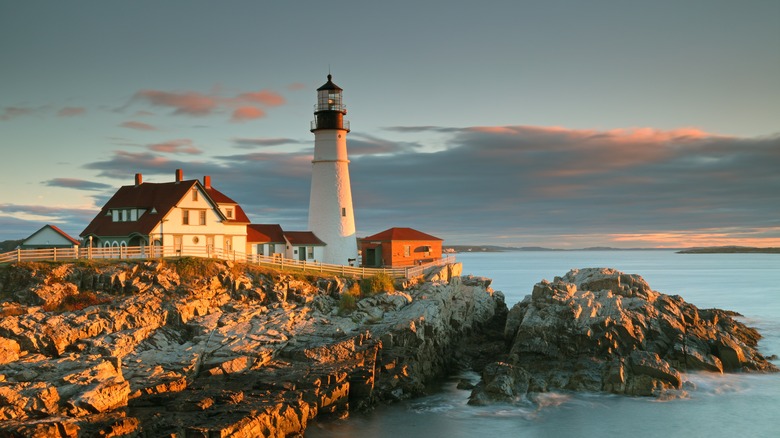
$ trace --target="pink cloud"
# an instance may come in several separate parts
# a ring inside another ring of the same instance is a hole
[[[231,120],[235,122],[241,122],[261,118],[265,116],[265,112],[261,109],[255,107],[249,106],[244,106],[238,108],[234,110],[232,115]]]
[[[291,91],[298,91],[307,88],[305,84],[298,82],[294,83],[292,83],[287,86],[287,89]]]
[[[154,90],[141,90],[134,96],[148,101],[153,105],[174,108],[174,114],[182,114],[200,116],[211,114],[218,106],[218,99],[196,92],[185,92],[179,93]]]
[[[64,107],[58,111],[57,115],[61,117],[69,117],[83,115],[86,111],[86,109],[82,107]]]
[[[0,120],[9,120],[13,118],[33,113],[35,110],[31,108],[19,107],[6,107],[0,115]]]
[[[237,99],[253,103],[262,104],[268,106],[276,106],[283,105],[285,101],[284,97],[275,92],[267,90],[262,90],[257,92],[249,92],[240,94]]]
[[[150,131],[157,130],[157,128],[149,124],[141,122],[133,121],[127,121],[119,125],[119,126],[131,129],[137,130]]]
[[[176,154],[190,154],[195,155],[200,154],[203,152],[192,144],[192,140],[188,139],[178,139],[176,140],[171,140],[166,142],[149,145],[148,149],[156,152]]]

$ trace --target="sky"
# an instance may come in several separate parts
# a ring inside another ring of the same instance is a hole
[[[0,1],[0,240],[24,238],[49,223],[77,237],[119,186],[133,184],[134,173],[142,173],[145,182],[170,182],[180,167],[188,180],[210,175],[213,186],[239,202],[254,223],[280,223],[285,230],[306,230],[314,135],[309,130],[317,91],[329,72],[343,91],[351,128],[348,145],[357,235],[366,236],[391,227],[410,227],[443,238],[446,244],[533,246],[567,249],[596,246],[667,248],[722,245],[780,246],[780,2],[775,0],[575,1],[284,1]]]

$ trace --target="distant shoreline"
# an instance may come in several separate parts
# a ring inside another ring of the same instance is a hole
[[[776,247],[767,247],[763,248],[757,247],[738,247],[729,246],[725,247],[715,247],[693,248],[677,251],[681,254],[715,254],[738,253],[753,253],[776,254],[780,254],[780,248]]]
[[[727,254],[732,253],[736,254],[747,253],[780,254],[780,247],[747,247],[731,246],[711,247],[689,248],[625,248],[603,247],[593,247],[573,249],[562,249],[539,247],[505,247],[493,245],[447,245],[443,248],[445,253],[470,253],[514,252],[518,251],[529,252],[551,252],[574,251],[674,251],[679,254]]]

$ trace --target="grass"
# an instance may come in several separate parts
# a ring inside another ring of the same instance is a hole
[[[392,277],[384,273],[378,273],[374,276],[360,280],[360,288],[363,296],[370,296],[385,292],[393,292],[395,289]]]
[[[360,285],[355,281],[345,292],[340,295],[339,304],[339,308],[338,313],[343,316],[352,312],[357,309],[357,302],[361,297],[362,294]]]

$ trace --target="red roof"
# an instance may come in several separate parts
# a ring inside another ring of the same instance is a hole
[[[79,236],[83,237],[91,234],[101,236],[126,236],[132,233],[149,234],[159,224],[161,220],[191,189],[199,181],[195,180],[161,183],[144,183],[137,185],[122,186],[106,204]],[[139,217],[137,221],[114,222],[109,210],[133,208],[146,209],[145,213]]]
[[[214,188],[209,186],[204,188],[204,189],[212,200],[219,204],[233,204],[235,208],[235,212],[234,217],[227,220],[227,222],[232,223],[251,223],[248,217],[240,206],[232,199]]]
[[[149,235],[162,219],[193,187],[197,186],[205,192],[211,204],[217,208],[217,204],[233,204],[235,213],[233,219],[228,219],[220,212],[225,223],[246,223],[250,222],[244,211],[235,201],[213,188],[204,188],[198,180],[162,183],[144,183],[136,185],[122,186],[106,204],[79,236],[85,237],[89,235],[104,236],[127,236],[133,234]],[[117,209],[132,209],[134,208],[147,210],[136,221],[114,222],[110,211]]]
[[[80,243],[79,241],[70,236],[58,227],[54,225],[47,224],[35,232],[26,239],[25,238],[25,242],[33,237],[45,229],[50,228],[57,233],[70,242],[75,245],[79,245]]]
[[[326,244],[317,237],[313,232],[309,231],[284,231],[284,237],[293,245],[320,246],[325,246]]]
[[[247,243],[278,243],[282,244],[285,243],[284,234],[280,225],[276,224],[249,224],[247,227]]]
[[[79,241],[70,236],[62,230],[56,226],[54,225],[46,225],[62,236],[71,242],[76,245],[79,245],[80,243]]]
[[[365,241],[369,240],[374,241],[391,241],[395,240],[416,241],[420,240],[424,241],[437,240],[441,241],[442,239],[436,237],[416,230],[411,228],[395,227],[361,239]]]

